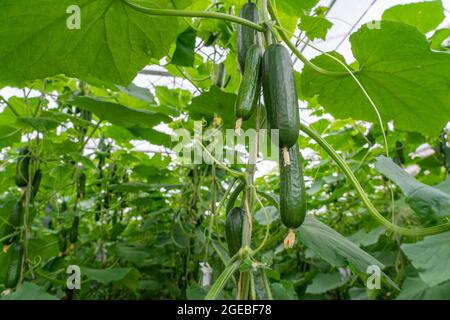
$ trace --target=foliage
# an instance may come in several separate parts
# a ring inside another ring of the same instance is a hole
[[[298,139],[308,196],[308,215],[296,232],[298,240],[292,249],[283,249],[283,238],[288,232],[280,219],[278,166],[263,160],[269,154],[259,154],[255,177],[249,159],[249,142],[244,139],[239,147],[221,149],[243,159],[242,163],[228,163],[222,159],[207,157],[199,163],[187,163],[176,154],[179,140],[172,133],[184,128],[193,138],[200,120],[202,132],[222,132],[235,128],[234,108],[241,79],[237,61],[236,22],[243,0],[208,1],[174,0],[149,0],[133,3],[123,0],[3,0],[0,9],[5,19],[0,20],[0,114],[0,238],[5,248],[0,254],[0,290],[4,292],[2,299],[190,299],[217,298],[234,299],[243,295],[239,273],[251,283],[249,297],[263,299],[450,299],[449,240],[448,224],[450,191],[450,148],[446,126],[450,119],[450,56],[445,41],[450,34],[448,29],[438,29],[445,16],[440,0],[396,6],[386,11],[379,22],[364,25],[349,37],[355,61],[347,61],[337,52],[323,53],[295,72],[297,96],[302,100],[301,122],[319,134],[344,160],[338,166],[315,139],[306,133]],[[262,36],[288,34],[294,44],[298,39],[290,34],[298,27],[309,40],[325,39],[332,25],[325,8],[317,6],[318,1],[270,0],[276,16],[267,21],[268,12],[260,0]],[[225,230],[226,208],[231,205],[252,213],[251,240],[233,256],[229,255]],[[407,228],[444,227],[420,237],[393,232],[388,223],[381,226],[342,166],[348,166],[365,191],[368,200],[388,222]],[[140,87],[131,81],[147,65],[164,69],[163,76],[185,81],[189,85]],[[18,287],[6,288],[8,268],[12,253],[10,243],[22,239],[26,252]],[[33,178],[19,187],[15,183],[20,151],[26,146],[32,151],[27,170],[31,178],[38,169],[43,173],[39,186],[32,186]],[[242,125],[242,130],[266,128],[266,115],[260,101],[257,112]],[[67,289],[67,266],[80,266],[82,283],[79,290]],[[198,150],[213,150],[210,137],[202,137],[188,148],[193,160]],[[381,289],[367,290],[371,265],[381,269]],[[12,226],[10,216],[16,203],[24,203],[23,222]],[[70,5],[81,8],[81,28],[68,28],[77,11],[66,11]],[[220,62],[227,68],[223,88],[214,85]]]

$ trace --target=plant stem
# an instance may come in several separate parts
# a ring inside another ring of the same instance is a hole
[[[342,72],[338,72],[326,70],[316,65],[311,62],[304,56],[302,54],[291,42],[289,38],[285,32],[284,32],[281,24],[270,1],[268,1],[268,9],[271,16],[275,21],[276,25],[275,25],[281,38],[292,51],[303,63],[319,73],[332,77],[345,77],[349,76],[348,72],[344,71]]]
[[[215,300],[222,290],[229,279],[233,274],[238,269],[240,265],[240,261],[236,259],[239,256],[235,256],[230,262],[229,264],[222,273],[217,279],[214,283],[207,295],[205,296],[205,300]]]
[[[224,20],[239,24],[256,30],[262,32],[266,29],[260,25],[239,17],[227,14],[215,12],[197,11],[177,10],[169,9],[165,9],[147,8],[131,2],[127,0],[122,0],[125,4],[135,10],[145,14],[157,16],[168,16],[183,17],[204,18],[208,18]]]
[[[317,142],[329,155],[343,171],[347,177],[354,186],[360,197],[371,215],[381,224],[387,229],[401,235],[415,237],[424,236],[442,233],[450,230],[450,223],[447,223],[431,227],[421,228],[408,228],[399,226],[386,219],[375,207],[371,201],[351,169],[345,161],[327,141],[316,132],[304,124],[300,123],[300,130],[307,134],[311,138]]]

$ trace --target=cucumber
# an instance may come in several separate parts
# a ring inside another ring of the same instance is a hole
[[[21,226],[23,223],[24,210],[22,201],[18,201],[13,207],[11,215],[9,217],[8,222],[5,226],[2,238],[6,237],[10,235],[15,232],[17,228]],[[4,246],[5,245],[9,245],[13,243],[17,237],[18,236],[14,236],[3,241]]]
[[[74,244],[75,243],[77,242],[78,238],[78,229],[80,220],[79,216],[75,216],[73,221],[71,229],[70,238],[70,243]]]
[[[77,181],[77,199],[83,199],[83,198],[85,194],[86,180],[86,176],[84,173],[80,173],[78,176]]]
[[[400,141],[396,141],[396,152],[398,160],[400,164],[405,164],[406,160],[405,159],[404,149],[403,145]]]
[[[244,219],[244,215],[245,213],[243,209],[235,207],[228,213],[226,221],[226,238],[228,246],[229,252],[230,257],[233,257],[240,249],[242,245],[242,235]]]
[[[244,73],[245,69],[246,59],[248,50],[252,45],[257,44],[262,48],[262,42],[261,35],[257,31],[245,26],[239,25],[237,27],[237,48],[238,62],[241,72]],[[257,5],[250,2],[245,4],[242,8],[240,12],[240,17],[251,21],[255,23],[259,23],[259,14]]]
[[[298,99],[294,75],[294,71],[291,58],[288,50],[282,44],[275,44],[269,46],[264,54],[263,63],[263,90],[269,128],[279,130],[279,138],[278,145],[283,151],[284,164],[289,166],[289,158],[288,149],[292,147],[297,142],[299,135],[299,124],[300,118],[298,106]]]
[[[295,242],[295,235],[294,230],[301,226],[305,218],[307,210],[306,191],[304,182],[303,171],[301,160],[301,155],[298,148],[298,143],[289,149],[289,156],[292,163],[288,166],[284,166],[280,157],[280,214],[282,223],[288,228],[290,229],[288,237],[285,240],[285,247],[289,248],[293,246]],[[281,153],[284,152],[280,150]]]
[[[17,186],[20,187],[25,187],[28,185],[29,177],[29,168],[31,157],[31,153],[28,147],[25,147],[19,150],[19,157],[17,162],[16,171],[16,176],[15,181]]]
[[[223,62],[219,64],[218,63],[217,70],[215,84],[218,87],[222,89],[224,88],[226,76],[226,70],[225,65]]]
[[[63,227],[60,231],[58,235],[58,238],[59,250],[62,256],[63,253],[64,254],[67,249],[67,233],[65,228]]]
[[[19,281],[21,274],[22,266],[24,258],[24,247],[22,242],[19,242],[14,245],[13,250],[10,257],[6,275],[5,284],[6,288],[15,288]]]
[[[246,61],[246,67],[240,86],[235,105],[235,115],[237,119],[236,126],[236,131],[239,132],[243,121],[247,120],[251,117],[255,110],[260,97],[261,87],[261,71],[262,53],[260,47],[257,45],[253,45],[248,49]]]
[[[31,200],[32,202],[35,198],[39,190],[41,181],[42,179],[42,172],[39,168],[35,173],[33,177],[32,183],[31,196]]]

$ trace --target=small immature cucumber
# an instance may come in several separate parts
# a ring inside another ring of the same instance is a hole
[[[35,173],[33,177],[32,183],[31,196],[31,201],[33,201],[37,194],[39,190],[40,185],[42,178],[42,172],[39,168]]]
[[[223,62],[218,64],[217,69],[215,84],[216,86],[220,88],[224,88],[226,76],[226,70],[225,65]]]
[[[226,227],[226,236],[229,252],[230,257],[234,256],[238,252],[242,246],[242,235],[244,219],[244,215],[245,213],[243,209],[236,207],[227,214],[225,229]]]
[[[235,105],[235,115],[237,119],[236,126],[236,131],[239,132],[243,121],[247,120],[251,117],[255,110],[260,97],[261,87],[261,67],[262,55],[260,47],[257,45],[253,45],[248,49],[246,61],[245,71],[243,76],[241,82]]]
[[[289,153],[291,164],[288,166],[283,165],[281,158],[280,161],[280,214],[282,222],[290,231],[288,236],[285,241],[285,247],[292,247],[295,241],[295,235],[294,230],[301,226],[305,218],[307,210],[307,205],[306,192],[303,174],[303,170],[301,160],[301,156],[298,148],[298,144],[296,144],[289,149]]]
[[[67,249],[67,233],[65,228],[63,227],[60,231],[58,236],[59,252],[63,254]]]
[[[297,94],[292,61],[288,50],[282,44],[275,44],[269,46],[264,54],[263,63],[263,88],[265,105],[267,110],[267,116],[270,129],[279,129],[279,147],[284,149],[283,156],[285,161],[285,165],[289,165],[288,149],[292,147],[297,142],[299,135],[299,123],[300,119]]]
[[[73,221],[71,229],[70,239],[70,243],[76,243],[78,239],[78,231],[80,219],[79,216],[75,216]]]
[[[11,215],[9,217],[8,222],[5,226],[2,238],[6,237],[10,235],[16,231],[16,229],[20,227],[23,223],[24,211],[23,203],[20,199],[13,207]],[[14,242],[17,237],[17,236],[6,239],[3,242],[4,245],[9,245]]]
[[[245,26],[239,25],[237,27],[237,49],[238,61],[240,68],[242,74],[245,70],[246,59],[248,50],[252,45],[257,44],[262,47],[262,42],[260,34],[257,31]],[[240,13],[240,17],[251,21],[255,23],[259,23],[259,14],[257,5],[253,3],[249,2],[242,6]]]
[[[10,257],[6,277],[5,284],[6,288],[15,288],[19,281],[21,274],[22,266],[24,258],[24,247],[22,242],[19,242],[14,245],[13,250]]]
[[[77,199],[83,199],[83,198],[85,194],[86,180],[86,176],[84,173],[80,173],[78,176],[77,181]]]
[[[17,186],[20,187],[25,187],[28,185],[29,177],[29,168],[31,157],[31,153],[28,147],[23,147],[19,152],[19,156],[16,168],[16,176],[15,181]]]

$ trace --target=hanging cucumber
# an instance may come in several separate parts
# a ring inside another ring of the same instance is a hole
[[[279,147],[283,152],[284,165],[289,165],[290,162],[288,149],[292,147],[297,142],[299,135],[299,124],[300,118],[298,106],[298,100],[295,82],[293,64],[289,52],[283,45],[279,44],[269,45],[264,54],[263,63],[263,88],[265,105],[267,110],[267,117],[270,129],[279,129]]]
[[[218,64],[217,69],[216,76],[215,85],[220,88],[223,89],[225,84],[226,74],[226,70],[225,65],[223,62]]]
[[[19,150],[19,157],[17,162],[16,171],[16,176],[15,181],[17,186],[20,187],[25,187],[28,185],[29,177],[29,166],[31,158],[31,153],[28,147],[25,147]]]
[[[39,190],[40,185],[42,178],[42,173],[40,169],[38,169],[35,173],[33,177],[32,183],[31,196],[31,201],[33,201],[37,194]]]
[[[245,70],[244,74],[242,78],[238,94],[235,105],[235,115],[237,119],[236,124],[236,132],[240,132],[242,122],[247,120],[251,117],[257,106],[261,90],[261,67],[262,55],[260,47],[257,45],[252,45],[248,50],[247,54]]]
[[[13,250],[10,257],[6,275],[5,284],[6,288],[15,288],[19,281],[21,274],[22,266],[24,258],[24,247],[22,242],[19,242],[14,245]]]
[[[71,229],[70,238],[70,243],[74,244],[75,243],[77,242],[78,238],[78,231],[80,219],[79,216],[75,216],[73,221]]]
[[[227,214],[225,229],[226,227],[226,238],[228,246],[229,252],[230,257],[233,257],[240,249],[242,245],[242,235],[244,219],[244,215],[245,213],[243,209],[235,207]]]
[[[405,160],[404,149],[403,145],[400,141],[396,141],[396,146],[395,150],[396,152],[396,156],[394,156],[393,160],[397,165],[402,166],[402,164],[405,164]]]
[[[288,150],[291,162],[290,166],[284,166],[280,157],[280,214],[282,222],[289,229],[289,233],[284,242],[285,248],[291,248],[295,242],[295,235],[294,230],[298,228],[304,221],[306,214],[307,208],[306,193],[303,174],[303,170],[301,160],[301,155],[298,148],[298,144],[296,144]]]
[[[20,199],[13,207],[11,215],[9,217],[8,222],[5,226],[2,238],[7,237],[15,232],[17,228],[19,228],[23,223],[24,210],[23,205],[23,203]],[[17,237],[18,236],[14,236],[7,239],[3,241],[4,246],[5,245],[9,245],[13,243]]]
[[[237,25],[237,49],[238,61],[240,68],[242,74],[245,70],[246,59],[248,50],[252,45],[257,44],[262,47],[261,35],[256,31],[248,27]],[[240,12],[240,17],[251,21],[255,23],[259,23],[259,14],[257,5],[248,1],[242,8]]]
[[[65,228],[63,227],[60,231],[58,235],[58,238],[59,250],[61,257],[66,252],[67,248],[67,233]]]
[[[83,198],[85,194],[86,180],[86,176],[84,173],[80,173],[78,176],[77,181],[77,199],[83,199]]]

